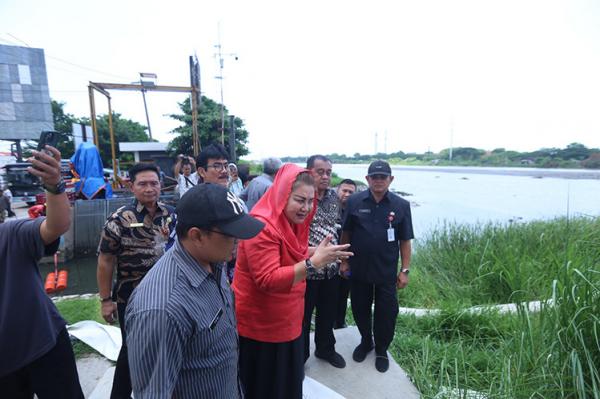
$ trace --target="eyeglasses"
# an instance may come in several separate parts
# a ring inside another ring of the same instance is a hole
[[[210,165],[207,165],[207,168],[213,167],[216,171],[221,171],[225,170],[228,166],[228,163],[220,163],[216,162]]]

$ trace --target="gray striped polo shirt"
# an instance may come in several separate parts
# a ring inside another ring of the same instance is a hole
[[[232,292],[226,280],[222,265],[213,265],[213,273],[207,273],[177,240],[174,246],[158,261],[134,291],[127,306],[126,315],[126,327],[129,364],[133,389],[136,399],[149,398],[242,398],[243,394],[238,374],[238,342]]]

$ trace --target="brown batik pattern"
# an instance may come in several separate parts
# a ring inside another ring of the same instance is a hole
[[[141,281],[145,275],[172,244],[176,221],[174,208],[159,202],[154,217],[151,217],[145,207],[136,201],[134,203],[120,208],[107,219],[101,235],[98,252],[115,255],[117,259],[117,281],[113,295],[119,303],[126,303],[133,290]]]

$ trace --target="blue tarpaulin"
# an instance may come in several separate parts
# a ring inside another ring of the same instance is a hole
[[[70,160],[73,165],[76,172],[80,176],[80,181],[75,184],[75,188],[76,192],[81,192],[85,198],[94,200],[101,190],[105,190],[105,194],[104,198],[111,198],[113,194],[111,186],[105,181],[103,173],[103,164],[97,147],[93,144],[86,142],[80,144],[75,153]]]

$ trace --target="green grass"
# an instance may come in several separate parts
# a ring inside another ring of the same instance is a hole
[[[435,232],[417,247],[409,287],[400,293],[401,304],[438,307],[443,311],[439,314],[425,317],[401,316],[398,320],[395,338],[390,349],[395,358],[411,377],[424,398],[444,398],[452,388],[464,395],[467,389],[480,392],[490,398],[600,398],[600,220],[583,218],[574,220],[559,219],[552,221],[504,226],[490,225],[476,227],[448,226]],[[464,309],[470,305],[527,301],[535,299],[550,299],[554,305],[543,306],[540,312],[530,313],[521,305],[516,315],[502,315],[492,311],[474,315]]]
[[[61,315],[67,322],[67,324],[73,324],[80,321],[87,320],[93,320],[103,324],[107,323],[102,319],[100,311],[100,304],[98,298],[92,299],[73,299],[56,302],[56,305]],[[78,358],[96,352],[93,348],[80,341],[74,341],[73,346],[73,350],[77,359]]]
[[[103,324],[106,324],[101,316],[100,309],[100,301],[96,298],[91,298],[89,299],[78,299],[64,300],[56,302],[56,305],[59,311],[68,324],[73,324],[80,321],[87,320],[93,320]]]

